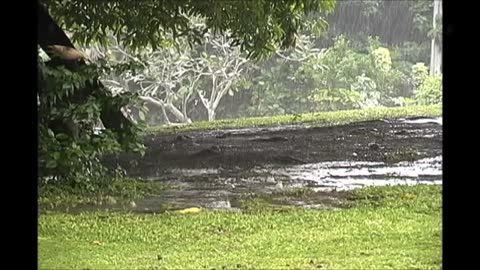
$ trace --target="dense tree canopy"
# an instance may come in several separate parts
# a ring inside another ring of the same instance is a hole
[[[56,0],[41,0],[48,8],[51,15],[64,29],[73,33],[72,40],[84,44],[94,41],[105,43],[108,30],[114,32],[123,44],[135,48],[146,46],[158,47],[164,42],[170,42],[170,35],[174,37],[185,36],[192,42],[201,42],[202,35],[210,29],[214,32],[224,32],[228,29],[234,43],[240,45],[242,49],[250,53],[254,57],[260,57],[273,51],[277,44],[287,48],[295,43],[295,35],[305,24],[302,15],[310,13],[329,13],[333,11],[335,4],[335,0],[287,0],[229,1],[207,0],[198,1],[194,0],[164,0],[125,1],[73,0],[62,1]],[[192,15],[205,18],[205,25],[191,25],[189,19]]]

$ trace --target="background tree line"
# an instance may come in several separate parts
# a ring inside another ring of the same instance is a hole
[[[218,35],[211,31],[206,32],[202,45],[188,46],[188,39],[178,39],[180,44],[163,44],[162,48],[147,50],[135,55],[114,42],[112,46],[89,48],[93,56],[102,55],[109,61],[123,63],[135,59],[143,63],[143,69],[138,70],[136,75],[126,72],[116,77],[107,77],[108,85],[117,91],[128,91],[140,94],[149,112],[134,108],[136,118],[147,121],[150,125],[180,123],[228,118],[285,114],[294,114],[316,111],[437,103],[441,101],[441,76],[428,76],[428,67],[432,35],[441,36],[437,29],[433,29],[433,1],[378,1],[338,1],[334,11],[323,19],[322,15],[317,13],[302,15],[306,27],[298,32],[294,48],[271,47],[276,53],[256,61],[249,59],[247,54],[233,46],[228,33]],[[189,17],[190,23],[200,28],[205,27],[205,21],[198,17]]]

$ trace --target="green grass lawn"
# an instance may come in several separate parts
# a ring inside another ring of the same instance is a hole
[[[240,212],[204,211],[194,214],[181,214],[177,212],[144,215],[129,213],[90,212],[76,215],[52,212],[39,216],[39,269],[442,269],[442,186],[423,186],[367,188],[354,191],[350,208],[339,210],[306,210],[298,208],[271,208],[263,206],[255,211]]]
[[[293,115],[285,115],[265,117],[258,117],[231,119],[226,119],[209,122],[205,121],[182,126],[168,127],[161,126],[148,128],[149,132],[154,133],[169,133],[183,131],[234,128],[242,128],[264,126],[282,125],[289,124],[301,124],[305,123],[315,126],[331,126],[352,123],[352,122],[385,119],[392,119],[405,117],[422,116],[428,116],[430,117],[442,115],[442,104],[437,105],[417,106],[382,108],[377,108],[353,110],[309,113]]]

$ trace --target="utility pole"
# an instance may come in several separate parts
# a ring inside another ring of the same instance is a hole
[[[441,73],[442,59],[442,54],[440,41],[435,38],[435,35],[432,39],[431,48],[430,71],[430,75],[436,75],[440,73]],[[441,19],[442,13],[442,0],[434,0],[433,24],[433,26],[434,30],[437,26],[437,21],[440,16]]]

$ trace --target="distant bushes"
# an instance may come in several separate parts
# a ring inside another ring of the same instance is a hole
[[[438,104],[442,102],[442,93],[443,89],[442,84],[442,75],[432,76],[428,74],[428,67],[423,63],[416,63],[412,68],[412,76],[413,82],[415,86],[414,97],[408,97],[403,100],[405,105],[423,105]]]
[[[441,75],[433,77],[428,74],[428,67],[422,63],[415,64],[401,60],[398,51],[385,47],[375,38],[369,37],[367,48],[363,49],[356,48],[345,36],[341,35],[335,39],[334,45],[327,49],[312,51],[308,57],[301,61],[289,61],[282,58],[277,58],[260,65],[259,72],[243,90],[249,92],[251,98],[243,104],[244,108],[239,116],[261,116],[281,114],[291,114],[315,111],[326,111],[377,107],[381,106],[416,105],[424,105],[441,103],[442,95]],[[401,49],[400,53],[404,53],[405,49]]]

